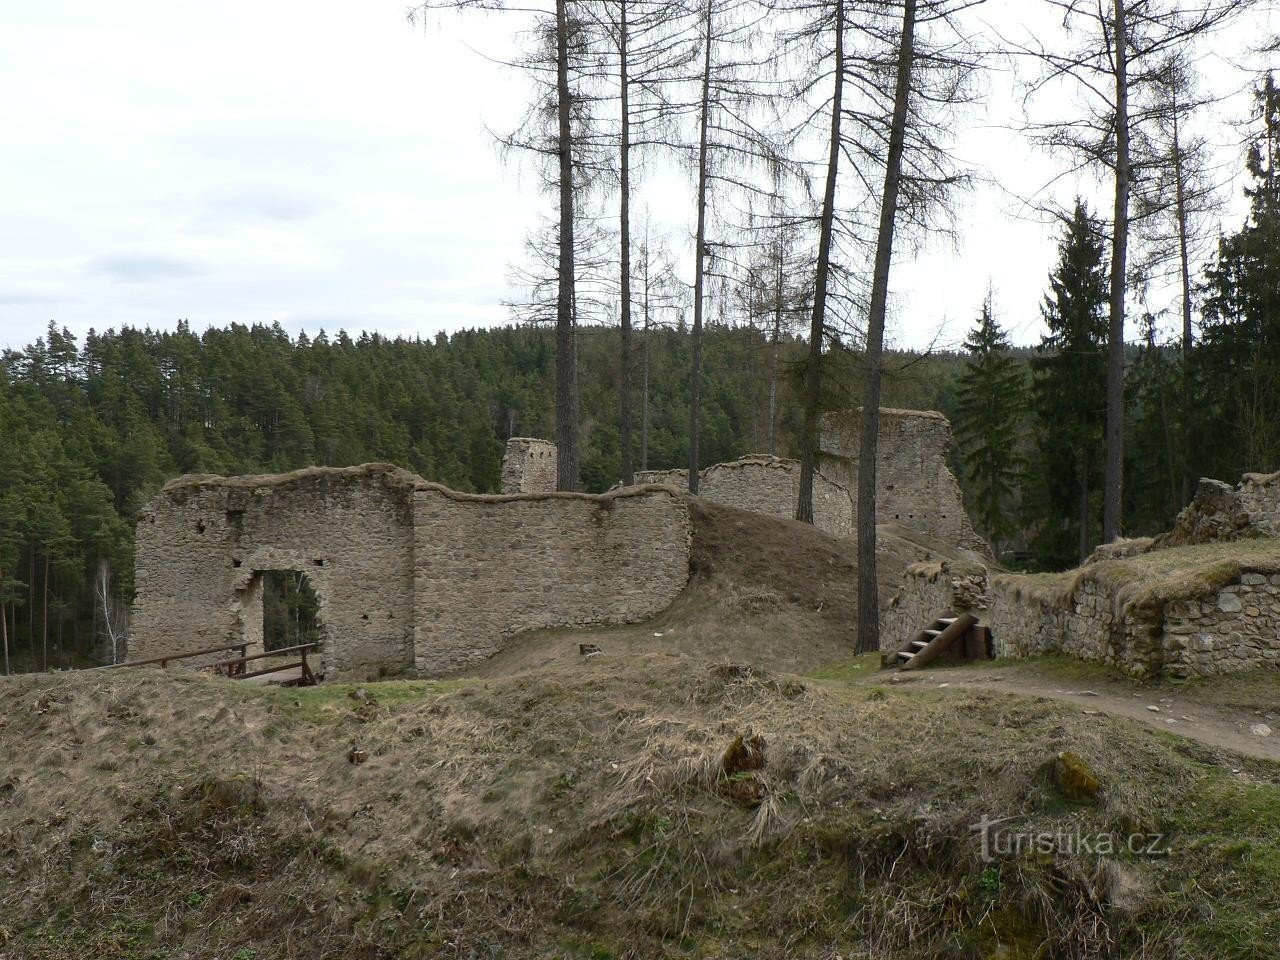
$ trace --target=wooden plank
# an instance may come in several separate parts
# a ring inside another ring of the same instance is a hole
[[[961,639],[977,621],[976,617],[968,612],[960,615],[943,631],[900,667],[905,670],[919,669],[936,659],[956,641]]]

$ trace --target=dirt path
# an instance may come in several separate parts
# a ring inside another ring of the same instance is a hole
[[[1029,664],[985,670],[978,668],[924,670],[917,674],[905,672],[897,674],[898,682],[1000,691],[1025,696],[1038,696],[1078,704],[1084,714],[1104,713],[1133,719],[1166,732],[1196,740],[1211,747],[1225,749],[1253,757],[1280,762],[1280,703],[1273,704],[1270,710],[1253,710],[1213,702],[1213,689],[1189,687],[1184,690],[1168,685],[1143,687],[1119,678],[1081,679],[1057,676],[1051,671]],[[1230,684],[1229,677],[1214,682]]]

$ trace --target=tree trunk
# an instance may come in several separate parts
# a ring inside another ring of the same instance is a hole
[[[774,320],[771,341],[770,375],[768,401],[767,451],[771,455],[776,455],[776,430],[778,399],[778,384],[780,364],[780,342],[782,325],[784,280],[783,275],[783,247],[780,240],[776,253],[774,293],[775,298],[774,311]]]
[[[1180,406],[1181,458],[1181,486],[1179,508],[1189,503],[1193,492],[1195,479],[1192,475],[1191,398],[1191,354],[1193,343],[1192,297],[1185,176],[1182,160],[1178,103],[1176,88],[1173,92],[1172,114],[1173,156],[1176,192],[1175,198],[1179,248],[1179,260],[1182,302],[1181,385]]]
[[[46,553],[44,562],[42,600],[42,671],[48,672],[48,614],[50,558]]]
[[[620,20],[619,24],[620,100],[620,294],[621,302],[620,325],[621,348],[620,405],[620,432],[622,481],[626,486],[634,482],[632,439],[632,363],[630,204],[630,135],[629,114],[628,31],[627,10],[629,0],[619,0]]]
[[[805,378],[803,423],[801,438],[801,465],[796,513],[796,520],[812,524],[814,520],[813,495],[815,465],[818,443],[818,418],[820,401],[822,348],[825,334],[825,310],[828,288],[836,189],[841,148],[841,127],[844,68],[843,30],[844,26],[844,0],[836,0],[835,15],[835,57],[828,160],[821,217],[812,316]]]
[[[579,460],[576,392],[577,388],[574,316],[575,286],[574,239],[574,214],[571,110],[568,71],[568,0],[556,0],[557,90],[560,222],[559,227],[558,285],[556,329],[556,393],[555,397],[558,489],[566,491],[577,490],[579,483]]]
[[[700,477],[700,412],[701,398],[703,307],[705,279],[704,264],[706,248],[707,160],[709,109],[713,32],[713,0],[707,0],[705,8],[704,53],[700,107],[697,200],[695,243],[695,261],[692,341],[692,366],[690,384],[690,434],[688,488],[691,493],[698,494]]]
[[[1088,454],[1082,454],[1080,461],[1080,487],[1081,491],[1078,546],[1080,563],[1084,564],[1091,552],[1089,488],[1088,480],[1089,472]]]
[[[6,602],[0,601],[0,644],[2,644],[3,650],[4,674],[7,676],[11,674],[9,643],[8,618],[8,606]],[[0,569],[0,589],[3,589],[4,577],[3,569]]]
[[[650,252],[646,248],[644,266],[645,273],[642,360],[643,367],[642,378],[642,416],[640,462],[642,471],[648,469],[650,419],[649,406],[650,356],[651,307],[650,292]]]
[[[1114,55],[1116,112],[1115,123],[1116,145],[1115,190],[1112,249],[1107,381],[1106,450],[1104,490],[1103,543],[1110,543],[1121,534],[1123,499],[1125,366],[1124,349],[1125,303],[1130,182],[1130,159],[1127,62],[1128,52],[1125,0],[1114,0]]]
[[[867,330],[862,428],[859,456],[857,531],[858,537],[859,618],[858,652],[879,650],[879,605],[876,563],[876,463],[878,444],[883,341],[894,233],[913,66],[917,0],[905,0],[903,24],[897,67],[894,107],[888,149]]]

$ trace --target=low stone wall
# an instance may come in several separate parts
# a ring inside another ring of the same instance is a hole
[[[917,563],[907,570],[901,588],[883,612],[882,650],[895,652],[942,613],[974,612],[991,631],[996,656],[1019,658],[1061,652],[1083,660],[1109,664],[1137,676],[1185,677],[1229,672],[1280,663],[1280,574],[1243,570],[1233,581],[1208,591],[1205,596],[1162,605],[1132,600],[1086,570],[1071,584],[1043,584],[1035,578],[1009,574],[977,575],[967,568],[958,571],[945,563]]]
[[[304,573],[318,596],[321,671],[329,678],[365,679],[402,674],[438,675],[492,655],[515,633],[540,627],[637,621],[655,615],[672,602],[688,580],[691,528],[686,499],[666,488],[643,487],[603,496],[575,494],[488,496],[458,494],[388,464],[347,468],[315,468],[282,475],[231,478],[188,476],[169,483],[139,516],[137,535],[136,595],[129,657],[135,661],[236,643],[260,644],[262,637],[262,584],[265,571],[286,570]]]
[[[538,498],[470,497],[428,484],[415,495],[415,590],[419,605],[416,630],[417,672],[424,676],[452,672],[494,655],[514,634],[535,628],[633,622],[651,617],[667,607],[688,583],[691,528],[686,499],[664,488],[631,488],[602,496],[563,494]]]
[[[1226,586],[1215,595],[1202,600],[1171,604],[1165,611],[1163,646],[1165,661],[1170,669],[1183,675],[1227,673],[1263,665],[1280,664],[1280,574],[1245,571],[1241,574],[1239,583]]]

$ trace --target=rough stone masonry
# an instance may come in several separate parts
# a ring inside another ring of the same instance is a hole
[[[494,655],[516,633],[535,628],[639,621],[655,615],[671,603],[687,582],[691,531],[686,500],[664,487],[639,487],[600,496],[577,494],[469,495],[458,493],[386,463],[344,468],[311,468],[280,475],[238,477],[188,476],[169,482],[140,514],[137,531],[136,592],[130,658],[140,659],[262,639],[262,573],[276,569],[305,573],[318,597],[322,672],[329,678],[365,679],[398,675],[439,676]]]

